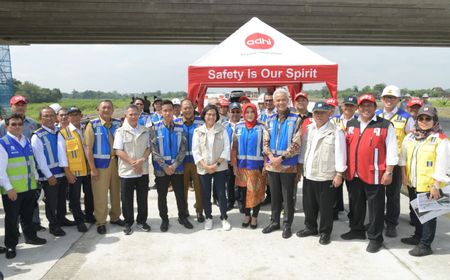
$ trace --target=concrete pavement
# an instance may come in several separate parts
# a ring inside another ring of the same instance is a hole
[[[5,275],[6,279],[201,279],[259,279],[263,278],[296,279],[380,279],[448,279],[450,272],[450,219],[446,217],[439,217],[436,238],[433,244],[434,255],[421,258],[410,257],[408,252],[412,247],[401,243],[400,238],[413,234],[413,228],[408,223],[407,197],[402,196],[402,210],[397,238],[385,238],[384,248],[377,254],[366,253],[365,249],[368,241],[344,241],[338,236],[348,230],[347,213],[341,213],[339,221],[335,222],[332,237],[332,243],[326,246],[320,245],[317,237],[299,238],[294,236],[287,240],[282,239],[280,231],[265,235],[261,233],[262,227],[268,223],[270,216],[270,206],[263,206],[258,221],[258,229],[241,229],[242,216],[236,208],[229,212],[229,221],[233,227],[231,231],[222,231],[218,214],[218,208],[213,206],[214,228],[211,232],[203,230],[203,225],[190,218],[194,226],[194,230],[187,230],[178,224],[174,193],[169,193],[168,198],[170,222],[169,232],[163,233],[159,231],[160,221],[157,209],[157,195],[155,189],[149,192],[149,223],[153,229],[149,233],[137,230],[130,236],[124,236],[121,227],[107,224],[108,233],[102,236],[97,234],[94,226],[85,234],[78,233],[75,227],[65,228],[67,235],[57,239],[46,231],[38,235],[47,238],[48,244],[41,246],[24,245],[22,237],[17,248],[17,258],[9,260],[0,254],[0,269]],[[304,214],[300,211],[295,214],[293,228],[294,233],[303,228]],[[189,211],[193,214],[194,193],[189,191]],[[44,226],[47,226],[44,210],[41,205],[41,216]],[[0,226],[4,227],[4,213],[0,212]],[[301,190],[300,188],[297,206],[301,209]],[[0,236],[0,244],[4,242]]]

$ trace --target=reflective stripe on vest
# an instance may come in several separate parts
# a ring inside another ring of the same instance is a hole
[[[66,142],[66,153],[68,161],[69,168],[72,173],[76,176],[87,176],[87,167],[83,144],[81,138],[76,130],[72,132],[70,131],[69,127],[64,128],[60,132]]]
[[[264,159],[262,151],[263,147],[263,143],[264,123],[258,122],[253,128],[249,129],[246,127],[244,122],[239,122],[235,127],[236,138],[237,144],[237,163],[239,168],[251,169],[252,170],[257,170],[262,168],[264,164]]]
[[[282,122],[278,124],[278,114],[274,114],[270,116],[267,123],[270,136],[270,147],[271,151],[274,156],[281,156],[287,149],[292,143],[292,139],[295,133],[297,119],[300,117],[296,114],[290,112],[286,119]],[[292,166],[297,165],[298,157],[294,156],[295,157],[288,158],[282,161],[282,165],[287,165]]]
[[[194,116],[194,120],[192,124],[188,125],[184,124],[182,118],[177,118],[174,122],[174,123],[178,123],[182,125],[185,137],[186,137],[186,155],[183,161],[183,163],[194,163],[194,161],[192,153],[192,144],[193,134],[195,129],[203,124],[205,122],[198,116]]]
[[[110,160],[111,155],[111,151],[109,141],[109,135],[108,131],[110,132],[113,137],[114,137],[116,129],[121,126],[120,120],[112,119],[111,127],[108,129],[103,125],[102,126],[101,120],[98,118],[90,121],[95,135],[94,140],[93,155],[96,168],[108,168]]]
[[[44,153],[48,167],[53,175],[61,175],[64,173],[62,168],[59,165],[58,153],[57,144],[57,134],[51,133],[44,128],[40,128],[34,132],[38,138],[42,141],[44,149]],[[46,179],[46,176],[43,174],[38,166],[39,179]]]
[[[17,193],[20,193],[37,188],[37,184],[34,175],[34,159],[32,149],[30,144],[28,140],[24,148],[16,140],[12,138],[8,135],[6,135],[0,139],[0,143],[8,154],[8,162],[6,170],[6,173],[13,188]],[[1,194],[6,194],[5,188],[1,188]]]
[[[178,154],[180,150],[181,143],[184,132],[182,125],[174,122],[173,130],[169,131],[164,124],[162,120],[154,125],[155,135],[158,140],[157,143],[157,149],[159,154],[163,157],[166,164],[168,165],[172,165],[176,159]],[[156,162],[158,161],[153,160],[154,169],[158,171],[163,171],[163,168]],[[183,164],[181,164],[176,168],[176,172],[183,172]]]

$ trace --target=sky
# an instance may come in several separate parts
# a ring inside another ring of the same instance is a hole
[[[116,90],[121,93],[136,93],[160,90],[164,92],[171,91],[187,91],[187,67],[215,46],[213,45],[32,45],[28,46],[10,46],[13,77],[22,81],[29,81],[42,87],[58,88],[64,92],[91,90],[112,91]],[[439,87],[450,89],[450,48],[400,47],[305,46],[326,58],[338,64],[338,89],[350,88],[356,85],[360,88],[367,85],[372,86],[379,83],[393,84],[403,88],[415,89]],[[306,85],[304,89],[320,89],[324,84]]]

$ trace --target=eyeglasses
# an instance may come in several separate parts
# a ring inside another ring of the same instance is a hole
[[[10,123],[9,126],[16,127],[24,126],[23,125],[23,123]]]
[[[422,121],[429,122],[433,119],[432,118],[428,116],[424,117],[420,116],[419,118],[418,116],[418,121],[424,122]]]

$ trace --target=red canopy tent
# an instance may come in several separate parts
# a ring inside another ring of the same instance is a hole
[[[326,59],[291,39],[258,19],[254,17],[231,35],[220,44],[189,66],[188,71],[188,96],[191,100],[197,101],[200,110],[208,87],[230,88],[237,87],[241,88],[248,87],[288,86],[292,97],[301,90],[303,83],[316,83],[325,82],[333,98],[337,98],[337,71],[338,65]]]

